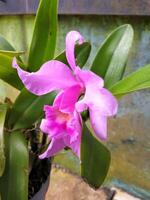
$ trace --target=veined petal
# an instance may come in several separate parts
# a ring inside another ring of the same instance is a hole
[[[74,51],[76,42],[79,42],[77,43],[82,44],[84,42],[84,38],[83,37],[79,32],[75,31],[71,31],[67,34],[66,39],[66,57],[69,64],[73,71],[74,69],[75,71],[76,65],[75,57],[74,53],[75,53]]]
[[[93,129],[95,134],[98,138],[102,140],[106,140],[107,138],[107,117],[102,115],[100,110],[97,109],[93,107],[89,109],[90,117],[90,119],[91,125]]]
[[[19,76],[22,81],[27,89],[32,93],[38,95],[43,95],[55,90],[65,89],[76,84],[77,84],[77,82],[72,74],[71,70],[68,67],[68,66],[60,62],[61,61],[52,60],[42,65],[40,69],[36,72],[29,73],[21,69],[18,65],[15,58],[14,57],[13,63],[13,67],[17,69],[18,73]]]
[[[52,139],[47,149],[44,153],[39,156],[40,160],[41,159],[47,158],[53,156],[63,149],[65,146],[64,142],[62,138],[58,139]]]
[[[74,114],[74,119],[70,121],[67,125],[68,137],[66,137],[65,136],[64,141],[66,145],[66,146],[70,147],[75,154],[79,157],[80,157],[80,146],[81,142],[82,126],[82,119],[80,115],[80,114],[75,111]]]

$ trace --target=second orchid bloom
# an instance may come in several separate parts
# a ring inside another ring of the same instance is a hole
[[[70,147],[75,154],[80,158],[80,148],[82,129],[82,123],[81,112],[88,110],[90,119],[91,125],[97,138],[103,140],[107,138],[107,117],[114,116],[117,112],[118,104],[116,99],[108,90],[104,88],[104,83],[103,79],[89,70],[81,69],[77,66],[74,53],[75,45],[77,43],[82,44],[84,41],[84,39],[80,33],[76,31],[72,31],[67,34],[66,39],[66,56],[69,66],[68,66],[61,62],[56,60],[52,60],[47,62],[42,65],[40,69],[36,72],[32,73],[27,72],[21,69],[18,65],[14,57],[13,63],[13,67],[17,69],[20,78],[27,89],[32,93],[38,95],[43,95],[51,92],[57,89],[58,93],[55,99],[53,105],[45,105],[44,109],[45,113],[45,119],[42,120],[41,125],[41,130],[46,133],[51,141],[49,146],[45,152],[40,156],[41,159],[55,155],[57,153],[65,147]]]

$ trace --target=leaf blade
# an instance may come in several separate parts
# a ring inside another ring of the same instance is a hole
[[[7,109],[7,105],[5,104],[1,105],[0,106],[0,178],[3,174],[5,169],[5,159],[6,161],[4,149],[5,148],[4,139],[4,126],[5,120]]]
[[[0,36],[0,50],[13,51],[15,51],[14,47],[1,35]]]
[[[105,83],[105,87],[107,88],[122,78],[125,68],[126,62],[133,38],[133,30],[131,26],[132,25],[127,24],[119,27],[112,32],[106,39],[100,48],[94,60],[92,65],[91,70],[96,73],[103,78],[104,78]]]
[[[119,97],[132,92],[139,90],[146,89],[150,88],[150,65],[145,65],[147,66],[143,67],[129,75],[125,77],[121,80],[111,87],[109,89],[115,96],[119,96]]]
[[[16,88],[16,89],[21,90],[23,87],[23,85],[17,74],[16,69],[15,71],[12,67],[12,57],[10,57],[6,55],[0,53],[0,79],[1,79],[5,82]]]
[[[45,104],[52,104],[53,100],[56,95],[55,93],[51,93],[41,96],[38,97],[30,93],[26,90],[23,91],[26,91],[22,93],[23,95],[23,96],[27,94],[27,98],[29,99],[31,103],[29,103],[29,101],[23,105],[24,109],[23,109],[22,108],[22,104],[20,104],[20,96],[18,99],[15,103],[11,113],[9,124],[14,130],[16,130],[29,127],[33,124],[39,119],[41,119],[44,114],[43,108]],[[23,111],[22,113],[22,109]]]
[[[81,175],[86,182],[90,185],[96,189],[100,187],[105,179],[109,168],[111,156],[109,150],[93,136],[92,135],[86,125],[84,125],[84,132],[82,133],[81,152]]]
[[[28,63],[28,70],[30,71],[34,71],[38,70],[41,65],[45,62],[53,58],[55,50],[57,33],[57,11],[58,1],[56,0],[55,1],[51,0],[41,0],[39,6],[37,13],[35,22],[34,31],[30,48]]]
[[[16,57],[21,55],[25,53],[24,51],[12,51],[4,50],[0,50],[0,54],[4,54],[4,55],[12,57]]]
[[[22,133],[18,132],[12,132],[11,134],[7,133],[5,133],[5,137],[6,153],[7,157],[6,162],[6,167],[3,175],[0,179],[0,191],[2,198],[3,199],[8,200],[13,199],[20,200],[27,200],[28,198],[28,169],[29,161],[27,143]]]

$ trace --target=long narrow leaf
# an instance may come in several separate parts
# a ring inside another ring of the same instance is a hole
[[[0,50],[0,54],[4,54],[4,55],[12,57],[16,57],[25,53],[26,52],[20,51],[12,51],[4,50]]]
[[[106,39],[100,48],[96,56],[92,65],[91,70],[93,71],[103,78],[104,78],[105,82],[105,87],[109,87],[114,84],[119,80],[122,78],[124,72],[127,59],[130,48],[132,43],[133,37],[133,30],[131,26],[127,24],[128,25],[125,25],[121,26],[112,32]]]
[[[28,64],[28,70],[31,71],[35,71],[39,69],[39,68],[44,62],[49,60],[53,58],[55,50],[57,33],[57,7],[58,1],[56,0],[41,0],[39,6],[36,17],[34,31],[30,48]]]
[[[55,93],[52,93],[41,96],[37,96],[30,93],[29,93],[25,88],[19,97],[16,101],[12,110],[12,113],[10,118],[9,125],[14,129],[28,128],[29,127],[39,119],[41,119],[44,114],[43,109],[44,105],[47,104],[52,104],[53,100],[56,95]],[[22,100],[22,102],[19,101]]]
[[[29,127],[39,119],[43,116],[44,112],[43,111],[43,105],[52,103],[55,96],[55,94],[53,93],[45,95],[39,97],[32,94],[27,91],[28,90],[23,89],[18,97],[15,102],[13,106],[12,111],[9,118],[9,123],[10,127],[14,129],[25,128]],[[91,48],[89,43],[84,43],[84,44],[76,46],[76,53],[77,63],[80,63],[80,67],[82,64],[83,66],[86,61],[90,52]],[[65,52],[64,52],[54,59],[59,60],[66,64],[67,64],[66,58],[65,56]],[[77,56],[80,55],[79,57]],[[81,56],[82,54],[82,58]]]
[[[3,81],[1,79],[0,82],[0,103],[4,103],[6,96],[6,87]]]
[[[2,176],[5,168],[5,158],[6,160],[5,156],[4,147],[5,149],[4,140],[4,126],[7,109],[7,107],[4,103],[4,105],[0,105],[0,177]]]
[[[81,45],[76,45],[75,50],[76,64],[81,68],[84,66],[88,59],[91,51],[91,44],[87,42],[85,42]]]
[[[17,89],[21,90],[23,87],[23,85],[16,72],[17,71],[13,69],[12,66],[12,57],[10,57],[0,53],[0,79],[1,79]]]
[[[92,135],[86,125],[84,125],[84,130],[82,135],[81,150],[81,174],[84,180],[90,185],[95,188],[99,188],[102,184],[105,179],[109,168],[110,162],[110,158],[111,158],[109,150]]]
[[[121,80],[111,87],[109,89],[115,96],[119,96],[119,97],[124,95],[138,90],[150,88],[150,65],[145,65],[147,66],[143,67]]]
[[[2,199],[9,200],[27,200],[28,198],[28,164],[29,160],[28,153],[27,143],[23,134],[19,132],[14,132],[10,134],[9,133],[5,133],[6,141],[5,145],[6,147],[6,153],[7,157],[6,162],[6,167],[3,175],[0,179],[0,191]]]
[[[15,70],[13,70],[11,66],[12,66],[12,57],[17,56],[17,57],[23,53],[24,52],[19,52],[15,51],[14,47],[1,35],[0,36],[0,78],[17,89],[22,89],[23,86],[16,73]]]
[[[1,35],[0,36],[0,50],[13,51],[15,51],[14,47]]]

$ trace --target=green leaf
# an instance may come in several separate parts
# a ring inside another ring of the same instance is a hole
[[[55,93],[51,93],[41,96],[37,96],[32,94],[25,89],[23,89],[23,90],[19,96],[16,100],[12,109],[12,111],[9,120],[9,126],[13,128],[15,130],[29,127],[38,120],[42,118],[44,114],[43,109],[44,105],[47,104],[52,104],[53,100],[56,95]]]
[[[12,57],[16,57],[21,55],[25,53],[26,52],[20,51],[12,51],[0,50],[0,54],[4,54],[4,55]]]
[[[18,89],[22,89],[23,85],[19,79],[17,74],[13,68],[12,70],[12,57],[16,56],[17,57],[23,53],[24,52],[19,52],[15,51],[14,47],[1,35],[0,36],[0,79],[4,80],[6,82],[14,87]],[[20,61],[20,58],[19,59]]]
[[[76,64],[80,67],[82,68],[85,64],[87,61],[87,60],[89,57],[91,50],[91,44],[87,42],[84,42],[84,43],[80,45],[76,45],[75,48],[75,52]],[[69,65],[66,58],[66,53],[64,50],[62,53],[55,58],[55,60],[58,60],[68,65],[69,67]]]
[[[86,182],[95,189],[100,187],[104,181],[105,179],[109,168],[111,156],[109,150],[92,135],[84,123],[84,130],[82,134],[81,149],[81,175]]]
[[[0,103],[4,103],[6,96],[6,87],[3,81],[1,79],[0,82]]]
[[[119,97],[124,95],[138,90],[150,88],[150,65],[145,65],[147,66],[143,67],[129,75],[121,80],[111,87],[109,89],[115,96],[119,96]]]
[[[33,36],[30,48],[28,64],[28,70],[30,71],[34,71],[38,70],[41,65],[45,62],[53,58],[55,50],[57,33],[57,7],[58,1],[56,0],[41,0],[39,6],[36,17],[35,23]]]
[[[1,35],[0,36],[0,50],[13,51],[15,51],[14,47]]]
[[[5,104],[1,105],[0,106],[0,177],[2,176],[5,168],[5,159],[6,161],[4,149],[5,148],[4,141],[4,126],[5,120],[7,109],[7,105]]]
[[[27,143],[23,134],[19,132],[14,132],[10,134],[9,133],[5,133],[5,142],[7,159],[6,160],[6,165],[5,170],[3,175],[0,179],[0,191],[2,198],[2,199],[9,200],[27,200],[28,198],[28,161],[29,163],[28,150]]]
[[[54,98],[57,95],[54,93],[52,93],[38,97],[38,96],[32,94],[25,89],[23,89],[18,97],[15,102],[12,109],[9,119],[9,126],[14,129],[25,128],[29,127],[43,116],[44,112],[43,111],[43,106],[46,104],[50,104],[52,103]],[[76,54],[77,62],[79,62],[82,66],[86,61],[90,52],[90,45],[89,43],[85,43],[81,45],[77,45],[75,50],[76,52]],[[65,51],[55,58],[55,59],[67,64],[67,63],[65,55]],[[79,54],[79,58],[78,56]],[[82,54],[82,58],[81,56]]]
[[[80,175],[80,160],[74,153],[73,154],[71,150],[64,150],[62,151],[55,156],[53,160],[53,163],[59,165],[64,168],[69,170],[69,171],[78,175]]]
[[[17,89],[21,90],[23,87],[23,85],[17,74],[16,70],[12,68],[12,57],[10,57],[0,53],[0,79],[1,79]],[[21,65],[23,64],[19,63],[17,64]]]
[[[80,67],[82,68],[84,66],[88,59],[91,51],[91,44],[87,42],[85,42],[81,45],[76,45],[75,50],[76,64]]]
[[[100,48],[96,56],[92,65],[91,70],[103,78],[104,78],[105,83],[105,87],[107,88],[111,86],[121,79],[124,73],[126,63],[129,51],[132,44],[133,38],[133,30],[131,26],[127,24],[128,25],[123,25],[113,31],[106,39]]]

